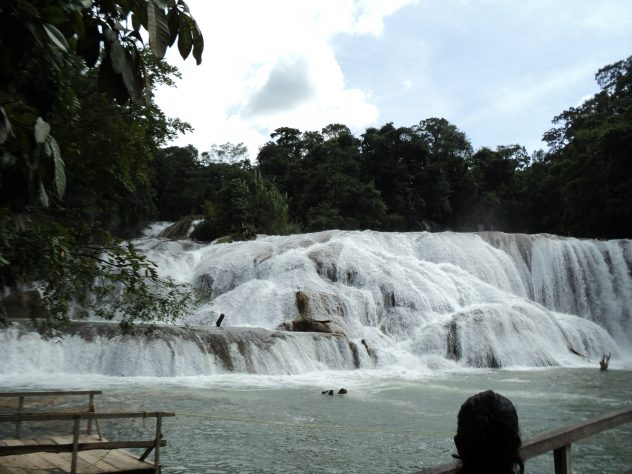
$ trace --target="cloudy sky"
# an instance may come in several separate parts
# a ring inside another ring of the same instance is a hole
[[[176,88],[158,90],[157,101],[167,114],[190,122],[195,130],[174,142],[179,145],[192,144],[203,152],[215,144],[244,142],[253,158],[275,128],[286,126],[305,130],[319,130],[329,123],[345,123],[358,137],[366,128],[392,122],[397,126],[411,126],[428,117],[445,117],[467,134],[475,148],[519,143],[531,150],[544,147],[540,137],[551,127],[551,119],[566,108],[578,105],[598,90],[593,74],[601,67],[632,55],[632,0],[234,0],[226,1],[186,0],[206,39],[202,66],[196,66],[192,57],[183,62],[174,47],[166,59],[181,69],[182,77]]]

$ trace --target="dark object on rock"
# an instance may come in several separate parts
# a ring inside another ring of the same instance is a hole
[[[341,388],[338,392],[338,394],[343,395],[343,394],[347,394],[348,393],[346,389],[345,388]]]
[[[361,342],[363,346],[364,346],[366,350],[368,355],[375,361],[377,361],[377,355],[373,349],[369,347],[365,339],[362,339]]]
[[[333,321],[329,320],[316,320],[310,317],[309,304],[309,298],[307,294],[299,290],[295,293],[296,299],[296,304],[299,314],[297,318],[291,321],[285,321],[277,327],[278,330],[298,332],[317,332],[333,334],[335,333],[328,325]]]
[[[225,316],[222,312],[216,322],[216,326],[219,328],[222,322],[225,317]]]
[[[328,393],[328,395],[333,396],[334,392],[333,390],[329,390]]]
[[[182,218],[175,223],[162,230],[158,235],[158,237],[164,238],[172,240],[183,240],[189,238],[189,232],[194,221],[200,218],[200,216],[187,216]]]
[[[279,330],[297,332],[317,332],[333,334],[335,332],[327,325],[332,322],[329,320],[298,319],[296,319],[298,320],[285,321],[276,328]]]
[[[609,361],[611,357],[611,353],[610,355],[609,353],[607,357],[604,353],[600,362],[600,369],[601,371],[605,371],[607,370],[609,365]]]

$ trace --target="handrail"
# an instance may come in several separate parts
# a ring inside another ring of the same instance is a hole
[[[578,441],[628,422],[632,421],[632,405],[607,413],[597,417],[560,428],[541,433],[524,442],[520,450],[522,459],[526,460],[550,451],[554,453],[555,474],[566,474],[571,472],[571,443]],[[417,474],[455,474],[461,463],[453,462],[417,471]]]
[[[70,392],[54,391],[47,392],[8,392],[0,393],[0,397],[19,397],[18,413],[0,414],[0,422],[12,422],[16,424],[16,439],[20,438],[20,429],[22,422],[73,420],[72,442],[56,444],[46,443],[24,445],[0,446],[0,456],[28,454],[38,452],[60,453],[71,452],[71,473],[76,473],[78,453],[85,450],[132,448],[146,448],[139,461],[143,461],[154,449],[154,472],[159,473],[161,468],[160,463],[160,447],[166,446],[166,441],[162,440],[162,418],[175,416],[174,412],[115,412],[97,413],[94,406],[94,395],[103,393],[99,391],[74,391]],[[156,431],[153,439],[144,441],[131,440],[121,441],[110,441],[102,440],[98,420],[103,419],[122,419],[124,418],[156,418]],[[28,397],[43,396],[56,396],[59,395],[90,395],[88,411],[62,412],[23,412],[24,399]],[[90,435],[91,423],[96,422],[99,441],[80,439],[80,424],[83,419],[88,421],[87,435]]]
[[[83,412],[75,412],[71,413],[61,412],[49,412],[47,413],[33,413],[11,414],[0,414],[0,422],[31,421],[49,421],[72,420],[76,418],[83,419],[106,419],[129,418],[151,418],[175,416],[174,412]]]
[[[27,392],[0,392],[0,398],[19,397],[36,397],[41,396],[82,395],[91,395],[102,394],[103,392],[99,390],[91,390],[89,391],[49,391]]]
[[[82,391],[47,391],[25,392],[0,392],[0,398],[18,398],[18,402],[17,413],[23,413],[24,409],[24,403],[26,398],[31,398],[49,396],[70,396],[87,395],[89,396],[88,405],[88,411],[95,412],[94,396],[103,393],[99,390]],[[21,435],[21,421],[16,421],[15,434],[16,439],[20,439]],[[86,432],[91,435],[92,427],[92,419],[89,419]],[[95,419],[97,433],[101,438],[100,428],[98,423],[98,419]]]

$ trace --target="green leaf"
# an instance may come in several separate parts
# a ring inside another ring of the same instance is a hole
[[[179,31],[179,12],[177,8],[173,8],[169,10],[167,18],[170,35],[170,39],[169,46],[170,47],[174,44],[177,38]]]
[[[170,39],[167,17],[162,7],[157,5],[158,0],[150,0],[147,7],[149,40],[150,46],[155,56],[162,60],[166,52]]]
[[[101,43],[100,34],[97,25],[92,21],[90,21],[85,24],[85,32],[83,36],[80,36],[77,46],[77,51],[84,59],[88,67],[93,67],[98,61],[101,49]]]
[[[49,23],[41,23],[51,41],[56,47],[64,52],[68,52],[68,45],[65,37],[56,27]]]
[[[196,60],[197,65],[201,64],[202,60],[202,54],[204,47],[204,43],[202,34],[198,26],[196,21],[191,17],[191,21],[193,28],[192,27],[193,50],[193,55]]]
[[[50,207],[49,206],[49,199],[44,186],[42,182],[40,180],[39,185],[39,187],[38,200],[41,205],[46,208]]]
[[[47,142],[50,148],[53,161],[54,171],[54,181],[55,189],[59,198],[63,199],[66,187],[65,164],[62,158],[59,146],[57,142],[53,137],[49,135]]]
[[[137,77],[138,65],[134,61],[130,53],[116,40],[111,43],[110,48],[110,53],[111,61],[114,72],[121,75],[124,84],[127,90],[128,94],[133,100],[137,100],[140,96],[142,85],[142,81]]]
[[[9,138],[13,136],[13,133],[11,123],[8,118],[7,114],[5,112],[4,108],[0,106],[0,144],[2,144]]]
[[[34,126],[34,136],[36,143],[40,144],[44,143],[50,132],[50,125],[40,117],[37,117]]]
[[[180,21],[178,37],[178,49],[182,58],[186,59],[189,55],[193,46],[191,26],[188,19],[184,14],[179,16]]]
[[[188,5],[186,4],[184,0],[178,0],[178,5],[181,5],[186,13],[190,13],[190,11]]]

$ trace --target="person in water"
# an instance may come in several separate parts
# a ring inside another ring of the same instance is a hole
[[[517,413],[513,404],[508,398],[489,390],[472,396],[463,403],[458,414],[457,433],[454,438],[458,454],[453,456],[462,462],[457,472],[461,474],[507,474],[524,473],[524,464],[519,453],[521,442]]]

